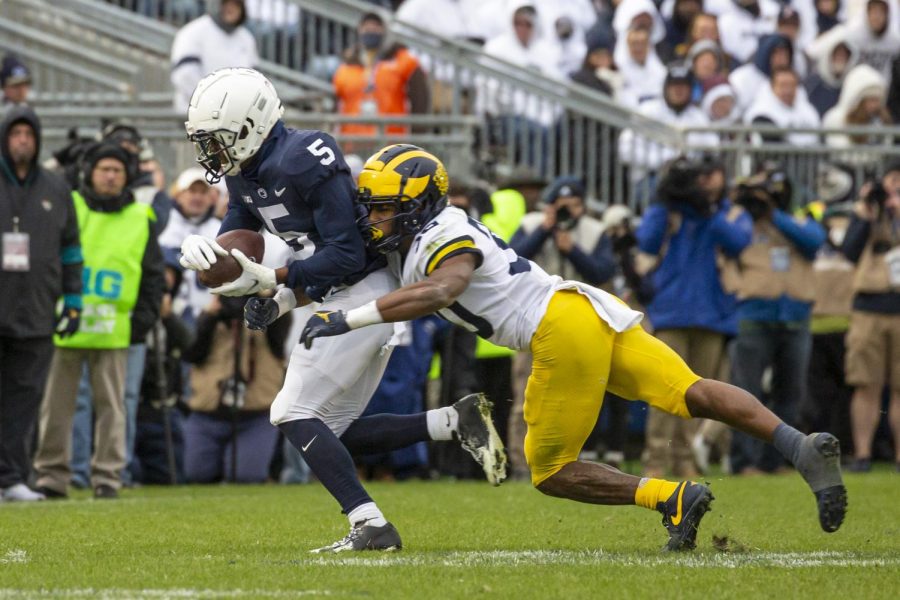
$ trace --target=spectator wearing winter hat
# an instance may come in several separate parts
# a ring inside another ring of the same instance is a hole
[[[521,256],[534,261],[549,273],[559,275],[567,279],[578,279],[597,286],[612,278],[615,266],[611,245],[600,245],[603,228],[601,222],[587,214],[584,183],[576,176],[560,176],[545,191],[543,209],[526,214],[523,218],[520,226],[510,241],[510,246]]]
[[[0,409],[0,489],[3,501],[36,501],[44,498],[27,487],[31,469],[31,447],[42,394],[53,353],[53,332],[70,335],[78,329],[82,305],[82,256],[76,215],[66,181],[40,166],[41,133],[40,122],[29,106],[12,106],[0,124],[0,228],[4,241],[0,279]],[[63,298],[63,309],[57,317],[57,302]]]
[[[792,6],[783,6],[780,11],[776,23],[775,33],[787,37],[798,51],[793,53],[792,62],[792,67],[798,74],[803,82],[808,72],[808,65],[807,60],[803,52],[799,51],[802,47],[800,44],[801,26],[800,14]]]
[[[827,112],[823,119],[823,126],[827,128],[841,128],[857,126],[872,126],[891,125],[892,118],[885,104],[887,95],[887,83],[878,71],[865,63],[853,68],[848,74],[844,82],[837,105]],[[834,148],[847,148],[857,145],[888,144],[893,140],[891,136],[866,135],[856,136],[841,134],[828,134],[825,139],[827,146]]]
[[[794,50],[792,42],[785,36],[778,34],[762,37],[752,62],[745,64],[733,71],[729,77],[729,82],[737,94],[739,111],[743,114],[750,106],[756,98],[761,88],[766,86],[774,70],[789,67],[793,64],[793,58]]]
[[[118,145],[102,143],[87,151],[83,162],[84,168],[81,186],[72,196],[80,229],[85,271],[84,310],[81,327],[72,336],[55,339],[56,348],[41,407],[39,441],[34,463],[38,489],[48,497],[65,498],[70,480],[70,457],[72,422],[79,382],[84,366],[89,370],[96,418],[94,453],[91,465],[91,481],[96,499],[117,499],[126,460],[126,429],[125,392],[128,349],[131,344],[144,339],[158,317],[164,286],[162,259],[158,243],[154,214],[148,206],[136,203],[128,185],[136,174],[131,157]]]
[[[732,125],[738,122],[740,116],[738,112],[736,95],[730,85],[724,80],[719,83],[711,87],[704,93],[701,104],[701,108],[710,120],[710,124],[715,125]]]
[[[0,69],[0,86],[3,92],[3,98],[2,102],[4,110],[11,105],[27,104],[28,97],[32,86],[32,80],[30,72],[26,65],[15,55],[10,54],[4,57]]]
[[[692,100],[698,105],[701,101],[705,90],[709,88],[712,80],[727,74],[727,67],[726,56],[719,45],[709,40],[700,40],[692,45],[687,55],[688,62],[694,78],[694,86]]]
[[[837,38],[832,38],[830,49],[826,48],[814,62],[812,72],[806,79],[805,88],[809,99],[818,112],[822,116],[837,104],[845,79],[858,60],[858,52],[851,42]]]
[[[615,66],[613,56],[615,40],[611,33],[604,30],[596,29],[589,32],[586,42],[587,48],[581,68],[571,73],[570,78],[574,81],[616,99],[620,92],[623,84],[622,77]]]

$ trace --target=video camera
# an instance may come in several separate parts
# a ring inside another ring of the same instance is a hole
[[[679,210],[687,205],[702,216],[710,216],[714,211],[714,203],[710,201],[709,194],[700,184],[700,177],[722,167],[719,163],[710,157],[705,157],[700,160],[691,160],[683,155],[667,163],[660,177],[656,192],[657,199],[672,210]]]
[[[774,208],[783,211],[790,210],[793,193],[793,187],[785,172],[772,166],[767,166],[755,175],[737,181],[734,199],[735,204],[742,206],[752,217],[756,221],[768,216]]]

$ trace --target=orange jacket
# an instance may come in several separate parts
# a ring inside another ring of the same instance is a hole
[[[417,59],[401,47],[379,58],[372,69],[365,67],[360,61],[352,59],[343,63],[337,70],[333,78],[333,84],[339,104],[339,114],[354,115],[364,114],[364,106],[373,104],[377,115],[400,115],[409,114],[407,87],[409,79],[419,66]],[[347,134],[376,135],[378,126],[357,123],[344,125],[340,131]],[[385,126],[385,132],[395,134],[408,134],[409,127],[398,125]]]

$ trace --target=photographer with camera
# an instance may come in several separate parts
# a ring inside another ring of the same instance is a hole
[[[854,297],[847,342],[846,381],[855,388],[851,406],[851,423],[853,432],[855,461],[850,470],[861,472],[870,471],[874,435],[880,420],[881,397],[885,384],[891,389],[888,418],[894,438],[895,462],[900,470],[900,161],[895,161],[888,166],[881,180],[864,185],[841,248],[846,257],[858,265],[853,284]]]
[[[544,210],[529,213],[524,216],[519,228],[510,241],[511,248],[520,256],[535,262],[551,274],[559,275],[566,279],[577,279],[596,286],[608,281],[615,273],[615,261],[609,240],[602,240],[603,226],[600,221],[586,214],[584,183],[576,176],[560,176],[544,191]]]
[[[184,424],[184,465],[187,481],[193,483],[211,483],[219,480],[243,483],[261,483],[267,480],[269,465],[274,455],[279,433],[269,422],[269,408],[283,381],[285,370],[285,341],[291,326],[291,318],[278,319],[264,331],[247,330],[243,325],[244,307],[248,297],[224,297],[213,295],[209,303],[198,317],[195,342],[182,356],[193,365],[190,373],[191,395],[188,404],[191,411]]]
[[[791,216],[792,186],[786,174],[770,163],[754,176],[738,182],[734,202],[753,219],[753,240],[734,261],[726,261],[724,273],[729,291],[736,292],[738,303],[738,333],[732,354],[732,383],[764,399],[763,381],[765,369],[772,368],[771,387],[767,399],[775,413],[787,423],[793,423],[800,400],[805,396],[807,371],[811,352],[810,316],[815,294],[813,262],[826,237],[824,228],[814,218]],[[735,473],[751,474],[776,471],[786,466],[781,456],[763,448],[763,444],[739,432],[734,432],[732,447],[732,464]]]
[[[679,157],[665,165],[657,190],[657,201],[648,208],[636,233],[639,251],[638,270],[645,278],[645,287],[651,296],[646,306],[646,313],[657,337],[673,348],[695,372],[704,377],[716,377],[723,356],[726,337],[735,335],[737,327],[735,301],[723,289],[718,272],[717,257],[720,252],[736,257],[751,241],[751,220],[745,215],[730,220],[731,206],[726,196],[725,166],[711,159],[695,160]],[[692,477],[697,475],[690,444],[698,426],[697,420],[684,420],[651,408],[648,417],[644,458],[644,472],[650,476],[661,475],[667,468],[679,477]]]

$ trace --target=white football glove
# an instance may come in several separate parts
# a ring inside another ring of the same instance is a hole
[[[243,270],[240,276],[233,281],[211,289],[210,292],[226,296],[242,296],[254,294],[260,291],[276,288],[277,283],[275,270],[256,263],[248,258],[239,249],[231,249],[231,254],[238,262]]]
[[[217,256],[228,256],[228,252],[223,248],[214,240],[198,235],[194,234],[187,237],[183,242],[181,248],[182,255],[179,260],[182,267],[196,271],[208,270],[211,266],[217,262]]]

